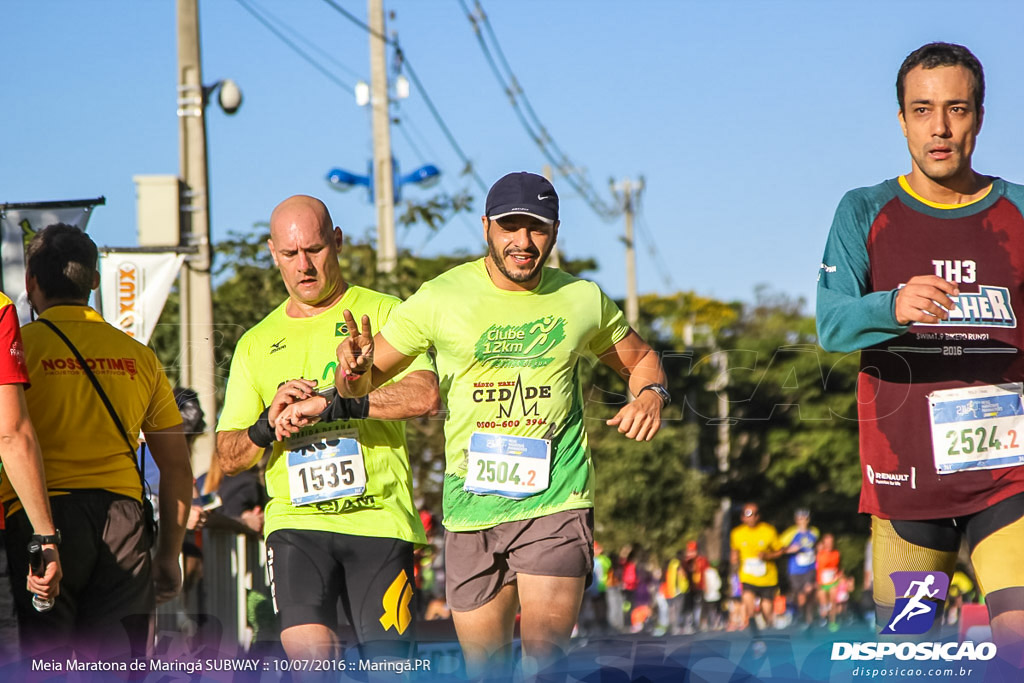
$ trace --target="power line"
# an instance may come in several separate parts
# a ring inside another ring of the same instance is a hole
[[[469,173],[474,179],[482,192],[486,193],[489,188],[485,181],[481,178],[474,165],[463,151],[456,141],[452,133],[436,108],[410,62],[403,54],[403,61],[414,84],[423,97],[425,102],[449,143],[463,162],[464,166],[463,173]]]
[[[421,160],[426,162],[426,159],[439,159],[440,156],[433,147],[428,139],[419,128],[414,119],[410,118],[406,112],[402,111],[397,118],[397,123],[403,136],[412,144],[410,134],[415,137],[419,145],[429,154],[428,158],[421,154]]]
[[[351,22],[358,26],[371,35],[385,41],[386,44],[390,44],[397,47],[393,42],[384,35],[374,30],[367,24],[353,14],[336,3],[332,0],[323,0],[330,6]]]
[[[519,96],[517,101],[521,101],[525,111],[534,122],[539,130],[540,138],[548,143],[556,155],[568,161],[567,155],[563,152],[541,122],[534,109],[526,93],[521,86],[510,65],[499,42],[491,24],[479,1],[475,3],[485,29],[490,37],[496,52],[509,77],[509,85],[512,92]],[[460,0],[465,8],[464,0]]]
[[[235,0],[260,23],[270,31],[289,47],[304,59],[308,63],[337,85],[351,92],[354,90],[354,87],[339,78],[333,73],[319,63],[311,56],[293,41],[273,25],[263,16],[243,0]]]
[[[352,92],[354,88],[338,78],[271,23],[267,16],[279,24],[315,51],[355,77],[361,78],[360,74],[337,60],[328,53],[314,44],[300,33],[263,8],[249,5],[245,0],[236,0],[240,5],[265,27],[303,58],[308,63],[348,92]],[[418,146],[408,134],[406,127],[400,125],[399,129],[414,152],[423,161],[424,157]],[[330,5],[351,19],[362,28],[372,34],[379,35],[346,11],[328,0]],[[479,240],[479,236],[467,222],[465,216],[460,213],[463,224],[469,234]],[[408,115],[404,114],[402,119],[412,130],[418,130]],[[444,226],[437,230],[433,231],[421,248],[440,232]],[[398,45],[389,40],[388,44]],[[487,186],[481,185],[485,191]],[[446,192],[451,190],[445,186]],[[468,160],[462,159],[468,164]],[[483,181],[477,178],[479,183]],[[399,56],[401,61],[401,50]]]
[[[557,144],[537,115],[506,58],[491,24],[479,0],[475,0],[476,14],[469,10],[465,0],[458,0],[465,12],[492,73],[507,96],[512,107],[525,131],[546,158],[586,202],[597,215],[606,221],[618,216],[618,209],[604,200],[591,184],[586,176]],[[481,25],[485,30],[504,69],[499,66],[481,30]]]
[[[444,120],[408,58],[396,40],[388,37],[376,31],[332,0],[323,1],[351,22],[358,26],[371,35],[380,39],[395,49],[397,57],[408,71],[410,79],[422,96],[429,110],[445,137],[464,165],[463,173],[469,173],[484,193],[488,192],[488,186],[476,170],[475,166],[462,149]]]
[[[264,7],[254,4],[264,16],[268,17],[284,28],[292,35],[303,41],[308,47],[317,52],[320,56],[333,64],[353,78],[359,80],[366,80],[366,76],[358,71],[337,59],[333,54],[320,47],[307,38],[298,30],[292,27],[269,11]]]
[[[411,137],[407,128],[403,123],[401,119],[396,119],[396,126],[403,137],[414,153],[421,164],[426,163],[427,158],[416,143]]]
[[[407,118],[397,119],[397,127],[402,136],[410,146],[421,162],[426,161],[424,156],[410,135],[410,127],[404,125],[410,121]],[[463,226],[472,237],[478,242],[480,241],[480,235],[468,221],[464,213],[457,210],[456,215],[461,219]],[[453,221],[450,219],[436,230],[432,230],[417,249],[417,253],[422,251],[425,246],[441,233],[440,232]],[[442,186],[446,193],[451,196],[453,195],[450,188],[445,181],[444,175],[442,177]]]

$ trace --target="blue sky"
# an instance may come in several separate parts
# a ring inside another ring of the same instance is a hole
[[[640,292],[691,290],[716,298],[750,300],[758,283],[813,302],[816,271],[834,208],[845,191],[906,172],[910,161],[896,121],[894,78],[905,54],[931,39],[962,42],[980,57],[987,75],[986,119],[975,158],[977,170],[1024,181],[1018,134],[1024,103],[1019,67],[1024,61],[1024,4],[1017,2],[882,2],[768,1],[726,2],[571,0],[484,1],[484,6],[509,62],[549,133],[606,197],[607,179],[646,176],[637,246]],[[6,56],[0,73],[1,201],[20,202],[107,196],[90,221],[90,231],[102,246],[136,245],[133,174],[178,174],[175,12],[173,0],[14,0],[0,7]],[[212,234],[215,240],[265,221],[276,202],[299,191],[322,197],[345,232],[359,236],[374,232],[375,214],[363,191],[336,193],[322,178],[335,165],[364,173],[371,152],[369,113],[356,105],[353,94],[318,72],[252,17],[238,0],[200,0],[204,82],[232,77],[245,93],[243,108],[230,118],[211,105],[208,116]],[[451,131],[488,185],[509,170],[540,170],[544,159],[523,130],[489,69],[458,0],[392,0],[384,4],[396,17],[388,23]],[[396,111],[414,144],[394,128],[394,153],[405,170],[430,161],[447,173],[443,188],[474,193],[474,212],[432,235],[422,226],[399,234],[399,243],[423,254],[482,249],[479,222],[485,192],[459,173],[460,163],[415,89]],[[367,35],[322,0],[245,0],[295,40],[346,85],[369,76]],[[562,200],[561,246],[571,257],[595,257],[601,269],[590,275],[616,298],[625,294],[621,219],[606,223],[556,177]],[[338,4],[365,20],[365,1],[336,0]]]

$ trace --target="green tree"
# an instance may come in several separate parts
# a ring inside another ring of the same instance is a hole
[[[641,545],[662,559],[680,549],[687,539],[696,537],[710,522],[715,502],[706,492],[709,482],[705,474],[691,467],[688,453],[695,446],[698,426],[667,423],[653,441],[641,443],[627,439],[613,428],[605,425],[603,420],[615,413],[611,410],[588,410],[588,413],[604,413],[587,420],[596,470],[595,505],[596,536],[609,548],[617,548],[628,544]]]
[[[857,355],[827,354],[817,344],[814,320],[803,312],[804,302],[760,289],[752,304],[719,302],[689,292],[641,297],[639,331],[661,355],[675,404],[665,411],[662,432],[650,444],[630,444],[596,418],[611,416],[625,398],[623,383],[600,365],[587,373],[588,427],[597,471],[598,537],[612,546],[638,542],[661,557],[677,550],[684,539],[706,530],[713,547],[736,521],[727,517],[712,521],[719,499],[730,498],[735,506],[748,499],[759,502],[766,520],[788,527],[796,507],[810,507],[819,526],[837,534],[846,560],[859,559],[867,526],[856,512],[860,484],[855,395]],[[729,445],[726,471],[719,471],[720,395],[726,399]]]
[[[729,360],[726,390],[730,401],[730,417],[734,420],[729,471],[721,479],[720,490],[738,503],[749,500],[759,503],[763,518],[782,527],[790,525],[793,511],[800,506],[811,509],[814,522],[821,529],[863,540],[867,524],[857,514],[860,474],[855,388],[858,368],[857,355],[827,353],[818,346],[814,319],[803,312],[804,302],[760,288],[752,305],[743,307],[737,323],[724,331],[720,342]],[[850,549],[849,538],[840,543]]]
[[[662,559],[680,550],[686,540],[695,538],[711,524],[716,504],[714,467],[709,465],[702,452],[713,448],[713,443],[703,444],[703,421],[692,407],[700,404],[702,413],[711,415],[705,388],[709,378],[707,368],[698,363],[700,350],[684,346],[683,341],[696,328],[706,336],[714,334],[737,319],[736,307],[688,292],[678,292],[668,296],[646,295],[639,300],[639,332],[659,355],[666,370],[669,391],[675,403],[663,412],[661,432],[650,442],[638,443],[627,439],[605,423],[626,401],[626,383],[603,364],[584,367],[583,377],[588,431],[596,472],[596,535],[609,549],[638,544]]]

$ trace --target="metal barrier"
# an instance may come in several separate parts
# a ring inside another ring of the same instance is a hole
[[[157,637],[172,638],[180,634],[192,638],[205,622],[202,636],[217,642],[206,642],[224,653],[242,653],[249,648],[252,632],[247,622],[247,593],[251,590],[269,593],[269,574],[266,564],[265,544],[261,535],[239,521],[212,511],[202,532],[202,577],[193,589],[158,607],[157,612]]]

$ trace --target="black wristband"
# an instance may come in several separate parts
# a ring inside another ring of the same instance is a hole
[[[353,419],[364,419],[368,416],[369,408],[369,400],[367,395],[359,398],[342,398],[336,395],[328,404],[327,407],[320,415],[321,422],[329,422]]]
[[[253,443],[261,448],[265,448],[271,445],[275,440],[275,431],[269,421],[269,407],[260,414],[256,422],[248,428],[248,436]]]
[[[44,535],[33,533],[31,539],[41,545],[60,545],[62,540],[60,529],[55,529],[55,534]]]
[[[367,395],[361,397],[346,399],[348,403],[348,409],[350,417],[354,419],[366,419],[368,416],[370,405],[369,396]]]
[[[329,401],[325,410],[321,412],[319,417],[321,422],[331,422],[349,419],[349,414],[345,400],[335,393]]]

